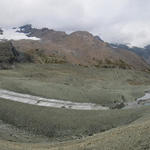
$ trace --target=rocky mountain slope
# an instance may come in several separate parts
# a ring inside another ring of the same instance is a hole
[[[65,32],[51,30],[47,28],[38,29],[34,28],[30,25],[26,25],[18,28],[14,28],[17,34],[23,34],[27,37],[25,39],[21,38],[20,39],[16,38],[11,40],[14,47],[19,53],[22,53],[29,57],[32,62],[45,64],[46,63],[68,63],[77,65],[88,66],[92,66],[110,68],[118,67],[120,68],[127,69],[125,68],[131,69],[148,70],[149,66],[143,59],[134,53],[128,50],[123,50],[123,48],[113,48],[113,46],[101,40],[98,36],[94,36],[90,33],[85,31],[80,31],[74,32],[70,34],[66,34]],[[35,38],[40,39],[35,41]]]
[[[111,44],[112,46],[118,48],[122,48],[122,49],[130,51],[135,53],[139,56],[143,58],[149,65],[150,63],[150,45],[145,46],[144,48],[136,47],[128,47],[127,45],[121,44]]]
[[[30,56],[28,56],[28,55],[18,51],[16,49],[10,41],[1,41],[0,44],[0,69],[4,69],[11,68],[14,64],[18,62],[18,63],[23,62],[28,62],[32,60],[30,60]]]
[[[17,50],[26,53],[31,56],[31,57],[34,62],[41,63],[68,63],[80,65],[85,66],[93,66],[110,68],[112,67],[129,68],[142,69],[144,70],[149,68],[149,67],[146,62],[134,53],[127,51],[122,50],[122,48],[114,48],[110,45],[101,40],[98,36],[94,36],[90,33],[85,31],[80,31],[74,32],[70,34],[69,35],[64,32],[51,30],[47,28],[37,29],[31,27],[33,26],[29,25],[27,25],[19,28],[18,32],[21,32],[26,34],[30,37],[36,37],[42,39],[38,41],[29,40],[25,40],[13,41],[13,44]]]
[[[17,56],[19,55],[10,42],[0,42],[0,68],[4,68],[2,69],[6,68],[11,65],[17,60]]]

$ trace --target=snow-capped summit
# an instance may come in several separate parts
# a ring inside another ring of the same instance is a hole
[[[0,40],[20,40],[24,39],[33,40],[41,40],[39,38],[35,37],[29,37],[28,35],[29,31],[28,33],[18,32],[21,31],[21,28],[3,28],[1,29],[0,30]]]

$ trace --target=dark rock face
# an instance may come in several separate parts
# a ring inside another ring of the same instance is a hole
[[[10,67],[12,65],[13,65],[16,59],[16,56],[17,54],[13,48],[10,42],[1,42],[0,45],[0,69],[6,69]]]
[[[65,32],[59,31],[55,31],[51,29],[45,28],[40,29],[34,28],[33,28],[31,24],[29,24],[19,27],[19,30],[16,32],[19,32],[27,34],[28,37],[36,37],[41,39],[42,40],[47,40],[56,41],[60,41],[65,37],[66,37],[67,34]]]
[[[13,48],[10,42],[1,42],[0,45],[0,62],[3,63],[1,62],[10,63],[14,61],[12,60],[16,58],[15,57],[17,54]]]
[[[111,109],[121,109],[125,107],[125,106],[124,102],[119,102],[121,103],[117,103],[112,106]]]
[[[3,31],[0,27],[0,35],[4,34],[3,33]]]
[[[29,24],[19,27],[20,30],[16,32],[26,33],[25,34],[31,33],[32,29],[32,25],[30,24]]]
[[[15,63],[20,62],[24,62],[28,61],[28,62],[30,61],[30,57],[29,57],[25,54],[17,51],[16,49],[11,42],[7,41],[3,42],[0,42],[0,69],[8,69],[12,67]]]
[[[122,44],[111,44],[112,47],[120,48],[124,50],[127,50],[133,52],[144,59],[149,65],[150,63],[150,45],[145,46],[144,48],[134,47],[131,48],[126,45]]]
[[[42,40],[47,41],[48,40],[56,42],[59,41],[61,41],[68,35],[64,32],[60,31],[56,31],[46,28],[39,29],[33,28],[32,29],[32,30],[28,36],[31,37],[36,37],[41,39]]]
[[[102,41],[100,42],[105,42],[98,36],[93,37],[97,40]]]

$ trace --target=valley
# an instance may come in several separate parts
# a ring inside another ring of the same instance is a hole
[[[0,120],[2,120],[4,125],[11,124],[6,130],[9,134],[3,133],[0,137],[0,145],[5,150],[13,148],[18,150],[25,149],[40,149],[44,150],[51,149],[65,149],[72,150],[77,149],[81,150],[86,149],[92,150],[100,147],[104,150],[108,148],[115,149],[119,150],[121,145],[115,146],[116,141],[112,139],[110,135],[113,134],[119,138],[126,132],[125,138],[126,143],[129,140],[127,136],[130,135],[130,138],[134,138],[132,136],[138,136],[136,132],[133,129],[131,136],[130,133],[132,128],[140,128],[144,138],[140,136],[135,140],[133,140],[130,146],[142,138],[146,143],[150,131],[148,127],[149,110],[149,106],[132,107],[129,109],[120,109],[114,107],[121,103],[134,103],[136,99],[144,96],[145,92],[148,92],[150,88],[150,83],[149,72],[137,71],[129,69],[88,67],[66,64],[38,64],[26,63],[24,64],[16,64],[15,69],[1,70],[0,73],[0,88],[16,92],[15,95],[22,97],[26,95],[18,95],[19,93],[33,95],[37,97],[41,97],[51,99],[62,100],[67,103],[69,101],[80,104],[87,103],[95,103],[96,105],[111,108],[108,110],[76,110],[66,109],[65,107],[57,108],[39,106],[26,104],[10,101],[12,92],[8,93],[10,97],[5,99],[1,97],[0,104]],[[104,142],[110,139],[111,145],[105,145]],[[0,132],[5,130],[0,128]],[[105,139],[105,135],[109,139],[105,140]],[[2,92],[6,93],[9,91],[4,91]],[[104,141],[101,143],[102,138]],[[143,122],[142,120],[148,120]],[[35,100],[34,97],[31,98]]]
[[[26,25],[21,27],[9,30],[2,30],[0,38],[3,38],[0,42],[0,147],[3,150],[78,150],[135,150],[149,150],[150,146],[150,120],[150,100],[150,67],[146,60],[132,51],[121,47],[115,47],[86,31],[77,31],[70,34],[61,31],[57,31],[46,28],[36,29],[30,25]]]

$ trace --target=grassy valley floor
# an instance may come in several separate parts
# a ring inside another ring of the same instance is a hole
[[[24,65],[18,65],[15,69],[11,70],[0,70],[0,88],[28,94],[40,96],[48,98],[67,100],[77,102],[97,103],[106,106],[110,106],[117,102],[122,102],[133,101],[137,98],[143,96],[145,91],[150,89],[150,73],[143,72],[139,71],[130,70],[116,69],[95,68],[93,67],[87,68],[79,66],[75,66],[64,64],[53,64],[45,65],[28,64]]]
[[[5,150],[121,150],[119,149],[126,150],[149,150],[150,148],[150,113],[150,109],[147,107],[143,108],[142,113],[141,113],[141,109],[136,110],[136,112],[141,114],[140,117],[139,118],[128,125],[119,126],[110,130],[88,137],[79,139],[77,140],[73,140],[66,142],[55,142],[51,140],[44,142],[42,141],[37,143],[33,143],[32,140],[29,142],[21,142],[15,141],[11,142],[5,139],[5,140],[0,139],[0,149]],[[114,118],[112,118],[111,122],[114,122]],[[110,118],[106,118],[108,116],[102,115],[105,116],[106,120]],[[121,117],[123,118],[125,116],[120,115],[120,119]],[[131,119],[129,115],[128,118],[130,118]],[[113,112],[108,112],[111,113]],[[92,121],[91,124],[93,123]]]
[[[3,120],[0,124],[0,150],[70,150],[144,150],[150,150],[150,111],[149,106],[144,106],[140,108],[128,109],[121,110],[121,109],[114,110],[92,111],[70,110],[62,108],[58,109],[54,108],[43,107],[9,101],[10,100],[0,99],[0,120]],[[0,88],[49,98],[68,100],[76,102],[88,102],[95,103],[110,107],[118,102],[131,102],[144,95],[144,92],[150,90],[150,73],[132,70],[97,68],[92,67],[88,68],[64,64],[60,65],[55,64],[45,65],[26,64],[24,65],[17,65],[17,67],[11,70],[0,70]]]

